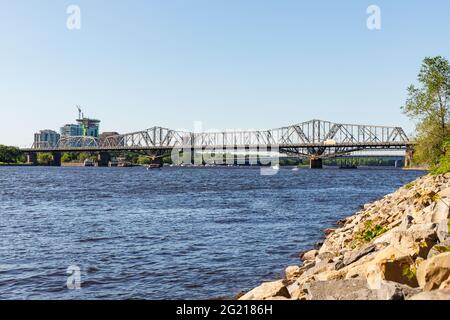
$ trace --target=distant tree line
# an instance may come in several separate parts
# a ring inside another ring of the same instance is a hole
[[[15,147],[0,145],[0,163],[11,164],[15,164],[22,163],[26,162],[25,156],[23,154],[19,149],[19,148]]]

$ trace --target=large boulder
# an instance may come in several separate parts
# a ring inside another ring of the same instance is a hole
[[[382,281],[377,291],[377,296],[379,300],[405,300],[410,297],[420,292],[421,292],[420,288],[414,288],[394,282],[388,281]]]
[[[388,246],[377,254],[371,262],[369,262],[366,268],[366,277],[369,288],[374,289],[378,289],[383,281],[391,281],[407,285],[411,287],[417,287],[418,285],[416,278],[413,271],[415,267],[413,259],[408,254],[394,246]]]
[[[239,300],[265,300],[269,298],[277,297],[281,297],[290,298],[290,295],[284,281],[280,280],[281,281],[268,282],[264,283],[258,287],[257,287],[240,297]]]
[[[414,257],[420,256],[418,257],[426,258],[431,247],[435,245],[438,241],[437,229],[437,225],[432,223],[426,224],[412,225],[408,230],[404,231],[395,231],[390,239],[390,244],[396,247]]]
[[[447,289],[443,289],[420,293],[409,298],[409,300],[450,300],[450,288],[445,288]]]
[[[450,224],[449,220],[446,219],[437,224],[437,233],[439,241],[440,242],[444,242],[449,239],[450,239],[450,234],[449,230],[450,228]]]
[[[318,250],[311,250],[306,252],[301,255],[301,259],[304,261],[308,261],[315,260],[315,259],[318,254]]]
[[[343,264],[345,266],[349,265],[355,262],[370,253],[374,252],[376,249],[376,245],[372,244],[367,244],[358,250],[349,252],[344,255]]]
[[[430,217],[430,221],[434,223],[438,223],[443,220],[447,220],[449,217],[449,205],[447,201],[450,201],[447,199],[439,199],[434,207]]]
[[[291,299],[296,300],[306,300],[307,296],[305,291],[303,290],[303,286],[297,281],[296,281],[291,284],[287,286],[287,288],[291,297]]]
[[[348,280],[324,281],[318,281],[305,285],[304,289],[307,293],[308,300],[378,300],[377,292],[367,288],[366,281],[358,279],[350,279]]]
[[[297,266],[290,266],[286,268],[285,273],[285,278],[288,280],[293,280],[301,276],[304,271],[301,267]]]
[[[424,261],[418,266],[417,271],[417,279],[420,286],[424,291],[429,291],[440,288],[441,284],[450,278],[450,252],[442,253],[443,254],[436,255]]]

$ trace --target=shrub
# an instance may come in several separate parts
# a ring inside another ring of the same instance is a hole
[[[365,225],[365,228],[357,234],[357,239],[364,242],[369,242],[380,235],[386,232],[387,231],[383,226],[379,225],[375,225],[374,227],[372,221],[367,221]]]

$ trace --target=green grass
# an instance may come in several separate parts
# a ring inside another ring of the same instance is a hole
[[[432,175],[436,175],[443,174],[450,172],[450,156],[445,156],[443,157],[442,157],[439,163],[433,167],[432,168],[430,172]]]
[[[409,182],[411,183],[407,183],[404,187],[405,187],[405,189],[409,190],[413,188],[414,184],[413,182]]]

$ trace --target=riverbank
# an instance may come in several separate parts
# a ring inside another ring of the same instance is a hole
[[[357,300],[443,299],[450,300],[450,226],[449,217],[450,195],[450,173],[437,176],[428,175],[421,177],[379,200],[364,205],[361,210],[352,216],[338,221],[338,229],[325,229],[326,237],[320,247],[302,254],[301,259],[303,263],[299,266],[291,266],[286,269],[284,279],[265,283],[241,296],[241,300],[287,299],[300,300]]]
[[[22,163],[0,163],[0,167],[25,167],[32,166],[32,164]]]

